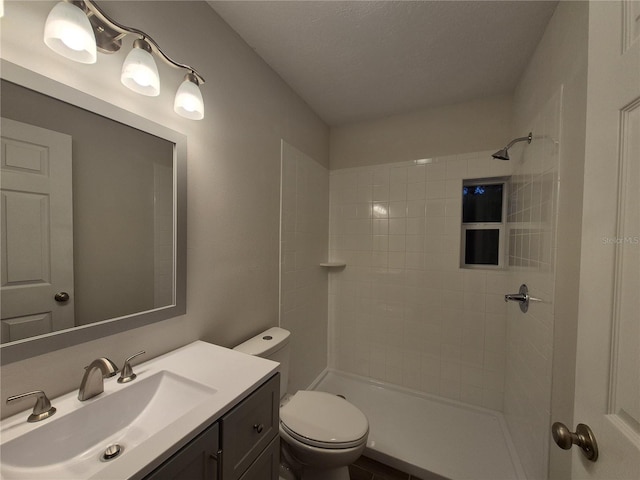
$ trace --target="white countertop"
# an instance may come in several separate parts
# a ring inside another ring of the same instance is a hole
[[[51,400],[52,405],[57,408],[56,414],[48,420],[30,424],[26,421],[30,409],[8,418],[0,423],[0,453],[3,445],[46,424],[54,426],[56,421],[88,404],[160,372],[165,371],[178,375],[216,390],[207,401],[186,412],[131,450],[124,450],[120,456],[105,463],[95,458],[96,463],[77,472],[77,478],[124,479],[141,479],[176,452],[196,435],[203,431],[278,370],[278,363],[201,341],[197,341],[132,368],[139,378],[127,384],[118,384],[116,376],[104,380],[104,393],[84,402],[77,400],[77,390]],[[0,478],[41,478],[51,480],[51,470],[44,468],[29,469],[22,472],[8,468],[0,470]],[[64,480],[72,479],[74,475],[65,469]],[[170,408],[181,408],[178,404]]]

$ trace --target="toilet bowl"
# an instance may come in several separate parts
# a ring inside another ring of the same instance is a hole
[[[348,465],[354,462],[365,450],[369,427],[367,418],[358,408],[343,398],[326,392],[301,390],[290,396],[285,395],[288,381],[289,357],[289,331],[274,327],[248,340],[233,349],[280,362],[281,388],[280,426],[282,470],[302,480],[349,480]]]
[[[364,451],[368,434],[368,421],[364,414],[356,407],[342,398],[325,392],[307,391],[298,391],[280,408],[280,436],[292,455],[308,472],[310,469],[322,471],[325,479],[331,474],[329,470],[343,468],[347,476],[334,473],[332,478],[348,478],[348,470],[346,466],[354,462]]]

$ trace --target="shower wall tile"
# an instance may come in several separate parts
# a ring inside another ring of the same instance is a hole
[[[490,160],[490,151],[430,159],[431,163],[418,165],[412,162],[398,163],[332,171],[330,177],[329,257],[333,261],[346,261],[347,269],[329,273],[329,293],[330,365],[335,368],[472,404],[502,410],[506,361],[506,311],[502,295],[513,288],[505,270],[468,270],[459,268],[462,180],[468,178],[484,178],[509,175],[511,163]]]
[[[531,123],[534,141],[525,148],[514,149],[512,159],[516,168],[511,178],[508,220],[509,244],[509,282],[512,287],[526,283],[531,296],[543,299],[540,303],[532,303],[524,315],[515,303],[506,306],[506,336],[507,340],[504,412],[513,440],[528,478],[546,478],[547,473],[549,438],[548,429],[551,405],[551,380],[555,282],[555,254],[558,190],[558,170],[560,159],[560,116],[562,105],[562,94],[560,90],[542,107]]]
[[[282,160],[281,224],[280,307],[280,326],[292,332],[291,349],[291,362],[297,366],[290,373],[289,392],[305,388],[321,373],[327,363],[328,278],[326,271],[318,265],[328,259],[329,189],[329,171],[303,153],[283,141]],[[341,211],[333,205],[333,212],[348,226],[351,219],[357,220],[356,210],[352,208]],[[357,196],[345,195],[345,199],[357,200]],[[337,247],[344,239],[334,239]],[[358,179],[354,177],[355,186]],[[350,207],[357,203],[349,203]]]

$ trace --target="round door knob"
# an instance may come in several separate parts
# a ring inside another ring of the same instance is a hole
[[[70,297],[68,293],[66,292],[60,292],[55,294],[54,298],[56,302],[63,303],[69,301]]]
[[[264,425],[262,424],[256,424],[252,427],[256,430],[257,433],[262,433],[263,429],[264,429]]]
[[[562,449],[567,450],[571,448],[573,444],[572,433],[564,424],[560,422],[555,422],[552,427],[552,435],[554,440],[558,446]]]
[[[562,449],[567,450],[571,448],[574,444],[580,447],[588,460],[595,462],[598,457],[598,449],[594,434],[590,428],[584,424],[578,424],[576,428],[576,432],[571,432],[562,422],[555,422],[552,426],[552,435],[555,442]]]

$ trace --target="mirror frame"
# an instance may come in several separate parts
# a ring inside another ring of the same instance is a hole
[[[187,137],[182,134],[61,83],[2,59],[0,63],[0,78],[54,98],[174,143],[174,275],[174,303],[168,306],[33,337],[8,343],[0,346],[0,365],[8,364],[119,333],[153,323],[186,314],[186,251],[187,199],[186,195],[187,179]]]

